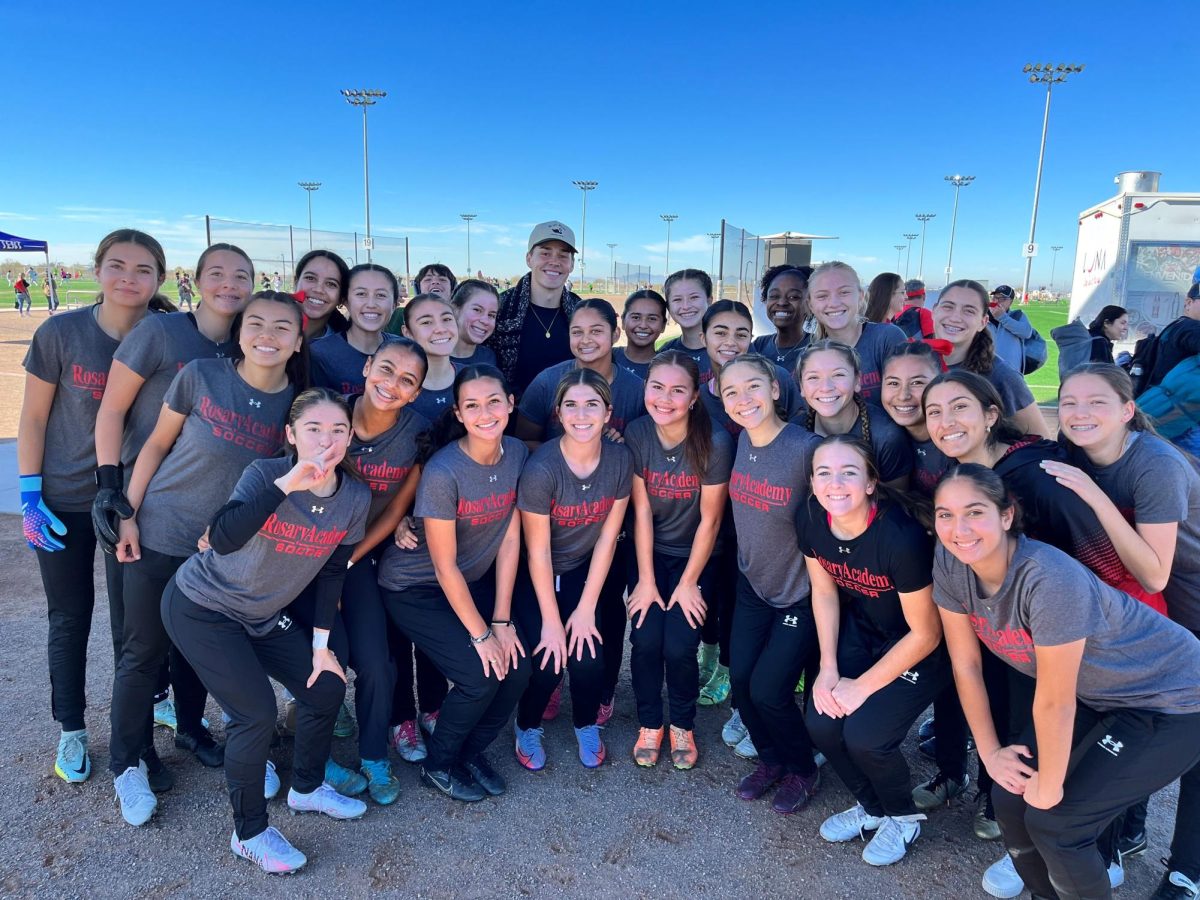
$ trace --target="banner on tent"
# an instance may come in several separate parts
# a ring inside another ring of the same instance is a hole
[[[48,252],[48,242],[30,239],[6,233],[0,231],[0,251],[19,252]]]

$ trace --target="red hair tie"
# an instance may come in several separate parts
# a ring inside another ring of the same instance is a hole
[[[297,291],[296,291],[291,295],[296,302],[301,306],[302,320],[302,331],[306,331],[308,324],[308,318],[306,314],[303,310],[303,306],[306,299],[306,292],[302,289]]]

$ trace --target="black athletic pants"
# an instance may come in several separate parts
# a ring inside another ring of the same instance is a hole
[[[379,547],[358,562],[347,572],[343,587],[340,616],[345,628],[349,646],[348,662],[355,672],[354,687],[355,711],[359,730],[358,741],[360,757],[365,760],[387,760],[388,729],[396,676],[396,665],[391,655],[387,633],[392,630],[381,596],[377,580],[377,563]]]
[[[690,626],[679,605],[666,611],[652,604],[640,626],[630,623],[631,679],[637,706],[639,727],[658,729],[664,726],[662,695],[664,676],[667,689],[669,724],[687,730],[693,730],[699,689],[697,651],[701,629]],[[688,563],[688,558],[667,556],[656,552],[654,556],[655,583],[664,602],[668,602]],[[711,560],[700,575],[699,584],[706,603],[714,601],[712,583],[712,565]]]
[[[936,743],[935,758],[939,771],[957,781],[963,781],[966,765],[968,727],[952,677],[949,682],[933,701]]]
[[[817,645],[815,622],[807,596],[790,607],[776,608],[760,598],[743,575],[739,575],[730,644],[730,673],[734,705],[738,709],[763,764],[783,766],[787,772],[811,776],[815,771],[811,742],[802,711],[796,704],[795,687]]]
[[[1025,732],[1032,721],[1032,708],[1036,683],[1033,679],[1001,661],[995,654],[987,651],[980,645],[982,673],[994,725],[1001,747],[1017,742],[1018,736]],[[992,792],[993,782],[982,761],[977,759],[977,786],[979,793]]]
[[[335,675],[324,671],[310,689],[306,684],[312,673],[311,637],[288,614],[281,615],[278,624],[263,636],[253,636],[240,623],[219,612],[202,607],[188,598],[171,578],[162,598],[162,618],[170,637],[231,720],[226,727],[225,771],[237,836],[245,842],[266,830],[268,823],[264,786],[265,768],[278,714],[275,693],[269,679],[279,681],[296,699],[297,713],[291,788],[300,793],[310,793],[322,784],[338,711],[345,694],[345,683]]]
[[[1061,802],[1047,811],[1028,806],[1020,795],[1011,794],[997,784],[992,786],[992,799],[1005,844],[1018,872],[1034,896],[1095,899],[1111,897],[1106,861],[1098,842],[1113,821],[1133,802],[1171,783],[1200,762],[1200,714],[1171,715],[1141,710],[1119,710],[1101,714],[1079,704],[1076,714],[1071,754]],[[1019,739],[1037,756],[1032,722]]]
[[[153,699],[159,685],[163,659],[170,655],[179,732],[195,735],[203,729],[202,718],[207,696],[204,686],[184,657],[171,645],[164,627],[161,612],[163,591],[186,558],[166,555],[142,546],[140,560],[124,565],[123,591],[124,625],[122,646],[113,681],[111,716],[110,769],[116,776],[138,763],[139,754],[153,745]]]
[[[437,666],[398,629],[392,626],[387,633],[390,654],[395,663],[396,675],[391,703],[390,724],[395,725],[417,718],[418,709],[421,713],[434,713],[440,710],[449,689],[446,678],[438,671]],[[414,703],[414,686],[417,699]]]
[[[508,721],[518,700],[526,689],[532,667],[529,657],[521,658],[501,681],[494,672],[485,676],[481,659],[464,627],[438,584],[416,585],[401,591],[382,590],[383,602],[391,619],[439,669],[439,678],[454,683],[443,701],[435,732],[427,740],[428,755],[423,766],[432,771],[445,771],[455,764],[469,761],[487,749]],[[495,605],[495,574],[493,568],[484,577],[468,586],[477,609],[485,621],[490,622]],[[528,653],[530,646],[522,641]]]
[[[606,685],[605,657],[609,654],[622,655],[623,646],[609,647],[605,644],[597,644],[594,657],[584,646],[581,660],[571,653],[567,666],[574,727],[580,728],[596,724],[598,710]],[[540,727],[544,711],[551,695],[562,679],[563,672],[554,673],[554,664],[547,661],[544,669],[540,667],[547,657],[540,655],[534,658],[529,684],[518,704],[517,723],[521,729]],[[540,642],[542,622],[540,609],[526,564],[522,559],[514,589],[513,610],[522,633],[529,636],[530,650]],[[582,594],[591,560],[590,555],[571,571],[553,576],[560,618],[564,623],[577,607]],[[596,611],[596,623],[603,636],[603,624],[606,604],[615,607],[624,615],[622,595],[626,574],[625,569],[612,566],[601,590]]]
[[[730,642],[739,574],[738,570],[736,545],[731,536],[722,551],[714,552],[709,564],[712,569],[712,598],[705,601],[710,605],[702,630],[702,642],[719,646],[718,664],[728,667],[730,663],[729,654]],[[727,509],[726,515],[732,515]]]
[[[87,647],[95,601],[93,573],[96,547],[90,512],[55,512],[68,530],[60,539],[66,549],[53,552],[35,551],[47,602],[48,614],[48,657],[51,687],[52,715],[65,732],[85,729],[85,691]],[[109,554],[104,553],[114,660],[119,660],[123,626],[121,565]]]
[[[622,664],[627,618],[624,605],[624,596],[631,588],[629,580],[630,566],[635,560],[632,539],[632,523],[630,515],[630,527],[619,536],[606,585],[618,602],[600,603],[597,608],[597,627],[609,652],[604,655],[604,689],[602,693],[602,702],[612,704]]]
[[[832,718],[818,712],[810,702],[805,719],[813,743],[826,757],[847,788],[868,814],[878,817],[910,815],[917,811],[912,801],[909,769],[900,748],[912,724],[952,678],[944,646],[939,646],[932,654],[866,699],[856,711],[843,718]],[[883,657],[851,616],[842,615],[837,652],[839,674],[846,678],[858,678]]]

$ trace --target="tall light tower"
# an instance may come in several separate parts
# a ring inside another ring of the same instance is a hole
[[[669,263],[670,244],[671,236],[671,224],[680,217],[675,214],[661,214],[660,217],[667,225],[667,239],[666,254],[665,277],[670,275],[671,271]]]
[[[897,272],[899,271],[901,258],[905,249],[906,244],[892,245],[897,251]]]
[[[925,245],[925,238],[927,222],[936,217],[936,214],[930,213],[919,213],[914,216],[921,222],[921,244],[919,260],[919,271],[918,278],[923,280],[923,261]]]
[[[477,218],[477,214],[460,214],[460,217],[466,222],[467,230],[467,278],[472,277],[471,255],[470,232],[471,221]]]
[[[715,259],[715,255],[718,241],[721,237],[721,232],[715,233],[707,233],[707,235],[712,241],[712,249],[710,263],[710,269],[709,274],[711,278],[718,274],[716,270]]]
[[[308,215],[309,248],[310,252],[313,248],[312,202],[312,193],[319,189],[322,183],[316,182],[303,181],[297,183],[301,188],[305,190],[307,195]]]
[[[1022,303],[1027,297],[1033,259],[1036,250],[1035,235],[1043,167],[1053,85],[1066,82],[1068,75],[1077,74],[1083,71],[1085,65],[1073,64],[1026,64],[1023,69],[1024,73],[1028,74],[1030,83],[1046,85],[1046,99],[1043,125],[1035,185],[1031,222],[1028,240],[1023,252],[1026,260],[1021,296]]]
[[[1054,282],[1057,256],[1058,252],[1063,249],[1063,245],[1054,245],[1050,248],[1053,252],[1052,263],[1052,269],[1050,281],[1050,289],[1053,300],[1054,288]]]
[[[911,247],[912,241],[919,235],[916,233],[904,233],[902,236],[907,240],[907,252],[905,258],[905,266],[904,277],[906,281],[908,280],[911,255]]]
[[[343,89],[341,92],[349,104],[362,109],[363,123],[364,196],[366,236],[364,242],[364,246],[367,252],[367,261],[371,262],[373,246],[370,221],[368,145],[368,136],[367,115],[368,107],[374,105],[387,95],[386,91],[371,89]]]
[[[583,192],[583,207],[580,254],[580,281],[582,285],[586,280],[586,216],[588,192],[592,191],[598,186],[598,182],[593,180],[575,180],[571,183]]]
[[[952,259],[956,225],[957,210],[961,188],[967,186],[975,180],[975,176],[965,176],[956,174],[952,176],[945,176],[945,180],[953,185],[955,189],[955,197],[953,211],[948,258],[945,275],[947,284],[950,280],[952,271]]]
[[[610,250],[610,271],[611,283],[615,286],[616,279],[615,276],[615,253],[614,255],[615,247],[619,245],[616,243],[607,243],[607,245]]]

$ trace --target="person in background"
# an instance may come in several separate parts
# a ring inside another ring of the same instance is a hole
[[[1154,341],[1155,349],[1149,370],[1144,372],[1141,381],[1134,386],[1139,395],[1148,388],[1159,384],[1172,369],[1186,358],[1200,353],[1200,283],[1193,283],[1187,292],[1181,315],[1165,327]]]
[[[907,294],[903,278],[895,273],[886,272],[878,275],[873,279],[868,288],[865,314],[867,321],[880,323],[887,322],[894,322],[907,306]]]
[[[17,277],[14,287],[16,295],[16,307],[21,317],[25,317],[31,315],[31,300],[29,292],[29,286],[23,275]]]
[[[1010,285],[1002,284],[993,290],[988,308],[988,327],[993,339],[996,357],[1000,358],[1019,373],[1023,371],[1024,359],[1024,343],[1033,336],[1033,325],[1022,311],[1011,309],[1015,296],[1015,291]]]
[[[1088,330],[1092,337],[1090,362],[1114,363],[1114,342],[1126,340],[1129,330],[1129,319],[1127,310],[1122,307],[1114,305],[1105,305],[1089,325]]]
[[[439,263],[431,263],[421,267],[414,281],[417,287],[416,296],[427,293],[437,294],[449,301],[457,290],[458,282],[449,266]],[[405,323],[405,306],[399,306],[395,310],[385,328],[386,333],[404,337],[403,327]],[[399,295],[402,300],[408,296],[402,287]]]

